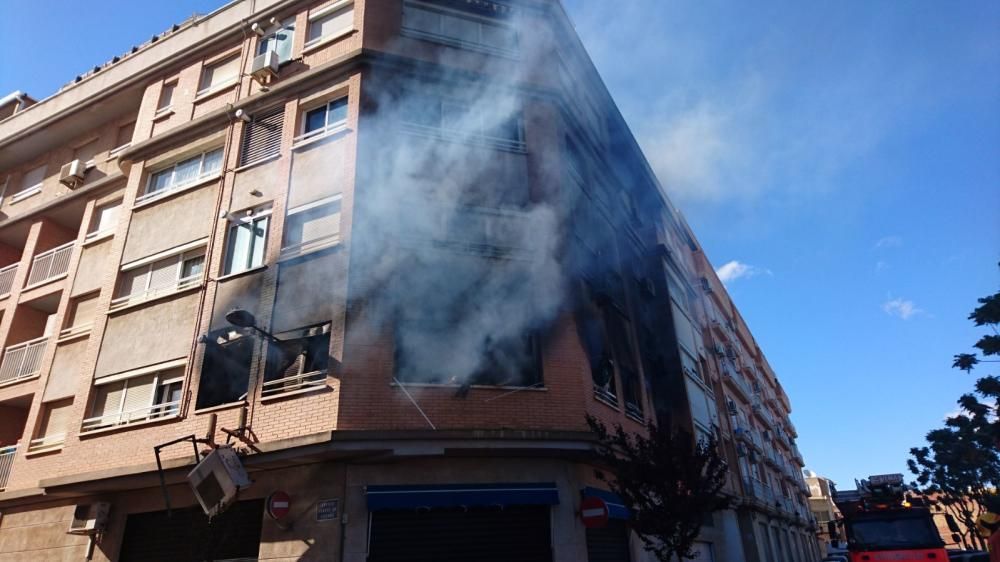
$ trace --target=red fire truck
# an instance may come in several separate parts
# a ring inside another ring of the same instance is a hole
[[[834,491],[833,498],[843,517],[840,522],[846,535],[850,562],[903,561],[947,561],[948,557],[929,508],[923,500],[907,493],[902,474],[871,475],[867,480],[856,481],[857,490]]]

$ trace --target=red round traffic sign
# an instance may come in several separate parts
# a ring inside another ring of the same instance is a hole
[[[609,516],[609,510],[606,502],[602,498],[590,496],[583,499],[581,503],[581,516],[583,523],[586,528],[600,528],[606,526]]]
[[[276,520],[280,520],[284,518],[288,515],[290,508],[290,497],[286,492],[280,491],[275,491],[267,498],[267,512],[270,517]]]

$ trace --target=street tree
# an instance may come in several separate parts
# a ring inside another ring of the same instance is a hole
[[[926,434],[927,446],[910,448],[909,470],[916,476],[915,482],[927,495],[934,495],[945,510],[954,515],[964,528],[960,533],[965,544],[985,548],[984,543],[974,531],[977,519],[996,498],[997,486],[1000,481],[1000,420],[997,415],[1000,404],[1000,377],[987,373],[976,381],[972,392],[959,397],[960,413],[947,419],[943,428],[935,429]],[[969,373],[984,363],[997,363],[1000,356],[1000,292],[980,299],[979,305],[968,317],[978,327],[984,327],[991,331],[974,343],[979,353],[962,353],[955,355],[953,367]]]
[[[587,416],[587,422],[598,439],[598,463],[607,470],[595,470],[597,478],[607,483],[611,490],[619,495],[632,512],[630,525],[650,552],[663,562],[672,561],[675,557],[691,559],[697,555],[693,552],[694,543],[705,520],[713,513],[728,507],[732,501],[721,493],[725,484],[728,467],[714,438],[696,443],[690,434],[657,427],[653,422],[647,423],[645,435],[627,432],[619,425],[609,428],[592,416]]]

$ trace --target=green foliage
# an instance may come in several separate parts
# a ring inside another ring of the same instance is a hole
[[[630,525],[644,543],[646,549],[664,562],[679,558],[694,558],[692,548],[704,522],[712,513],[730,507],[730,500],[722,494],[728,467],[714,440],[696,443],[689,435],[661,429],[649,422],[646,436],[627,433],[619,424],[610,429],[594,417],[587,416],[588,424],[599,440],[597,451],[600,465],[606,467],[611,477],[598,469],[595,476],[608,484],[611,490],[620,495],[633,514]]]
[[[997,486],[1000,482],[1000,420],[997,415],[1000,404],[1000,377],[987,375],[976,381],[974,392],[961,396],[958,401],[961,413],[946,420],[945,427],[931,431],[926,435],[928,446],[910,448],[909,470],[916,476],[915,482],[926,494],[937,494],[938,501],[965,526],[962,536],[966,546],[984,547],[973,531],[978,515],[997,504]],[[978,300],[980,304],[969,316],[976,326],[987,327],[995,333],[983,336],[975,345],[983,354],[982,360],[976,354],[966,353],[955,355],[954,367],[969,373],[982,364],[998,362],[989,358],[1000,355],[1000,338],[997,334],[997,328],[1000,323],[1000,292]]]

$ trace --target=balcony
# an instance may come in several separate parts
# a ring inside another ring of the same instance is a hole
[[[81,431],[86,432],[128,425],[141,422],[172,417],[178,414],[180,406],[180,400],[134,409],[129,411],[113,413],[83,420]]]
[[[18,267],[18,264],[15,263],[0,269],[0,297],[6,296],[11,292]]]
[[[286,377],[272,381],[264,382],[262,386],[262,399],[273,398],[289,394],[303,392],[325,387],[326,385],[327,371],[321,370]]]
[[[39,285],[54,280],[63,276],[67,273],[74,244],[72,241],[65,244],[38,254],[33,259],[27,282],[28,287]]]
[[[16,454],[17,446],[10,446],[0,447],[0,491],[4,490],[7,486],[13,462]]]
[[[6,349],[0,367],[0,385],[27,379],[38,375],[41,367],[41,361],[48,339],[47,335],[39,338],[11,346]]]
[[[753,394],[748,384],[743,378],[732,366],[726,359],[721,362],[724,376],[726,380],[730,381],[731,385],[733,386],[741,393],[744,400],[750,400]]]

